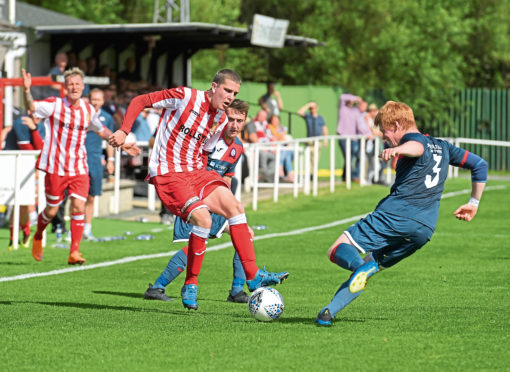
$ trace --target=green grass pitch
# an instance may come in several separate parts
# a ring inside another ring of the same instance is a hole
[[[470,197],[466,194],[442,199],[437,230],[431,241],[414,255],[370,279],[365,293],[337,315],[331,328],[319,328],[312,323],[321,307],[328,303],[341,282],[348,278],[348,273],[329,262],[326,253],[329,246],[352,222],[299,234],[256,240],[257,263],[272,271],[289,270],[290,278],[277,288],[285,298],[285,310],[280,320],[272,323],[259,323],[252,318],[246,305],[225,302],[231,282],[233,248],[207,252],[200,278],[198,312],[188,311],[182,307],[179,293],[184,275],[168,287],[166,292],[176,300],[168,303],[143,300],[143,293],[165,266],[169,258],[165,256],[56,275],[0,282],[0,371],[62,371],[175,371],[288,370],[303,371],[322,370],[349,371],[366,370],[461,371],[510,370],[510,182],[495,181],[488,184],[505,188],[486,190],[476,219],[469,223],[457,221],[451,213]],[[388,190],[379,186],[363,188],[355,186],[350,192],[339,186],[334,194],[322,189],[317,198],[284,196],[277,205],[269,201],[260,203],[258,212],[246,211],[250,225],[268,225],[268,230],[255,231],[258,236],[322,225],[371,211]],[[132,236],[125,240],[100,243],[84,242],[81,249],[89,265],[130,257],[175,251],[184,244],[171,244],[171,231],[165,228],[149,241],[135,241]],[[48,245],[41,263],[33,261],[29,249],[7,252],[8,230],[1,229],[0,237],[0,278],[67,268],[67,251],[51,247],[55,236],[48,233]],[[120,235],[124,232],[147,233],[163,225],[99,219],[94,221],[93,230],[96,236]],[[446,193],[471,188],[469,179],[447,181]],[[229,241],[228,235],[210,243],[210,247]]]

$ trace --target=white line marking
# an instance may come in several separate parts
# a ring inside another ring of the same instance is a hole
[[[9,277],[0,277],[0,282],[4,282],[21,280],[39,277],[58,275],[72,272],[88,270],[133,262],[137,261],[172,256],[178,251],[171,251],[162,253],[125,257],[121,259],[94,264],[63,269],[54,270],[46,272],[21,274]],[[255,236],[254,240],[260,240],[286,236],[302,234],[317,230],[325,229],[336,226],[356,221],[366,216],[367,213],[321,225],[294,230],[286,232],[268,234]],[[228,242],[207,247],[207,251],[215,251],[227,248],[232,246],[231,242]],[[443,194],[442,198],[447,198],[465,194],[469,194],[471,190],[466,189],[462,190]],[[498,190],[507,188],[503,185],[487,186],[484,190]]]

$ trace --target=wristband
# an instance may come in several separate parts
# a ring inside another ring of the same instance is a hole
[[[468,203],[469,204],[474,206],[477,207],[479,206],[479,202],[481,202],[477,199],[472,197],[470,197],[470,199]]]
[[[115,158],[113,157],[109,157],[108,156],[107,161],[115,161]]]

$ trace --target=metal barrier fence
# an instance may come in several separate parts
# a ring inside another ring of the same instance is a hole
[[[250,174],[244,184],[241,163],[236,167],[235,176],[238,180],[237,197],[241,200],[243,188],[252,191],[252,209],[257,211],[259,196],[259,190],[263,188],[273,188],[273,202],[278,202],[280,188],[292,188],[294,197],[298,197],[300,191],[308,196],[311,192],[315,197],[318,193],[318,156],[313,156],[313,165],[311,152],[318,154],[321,141],[328,141],[329,153],[329,188],[332,193],[337,182],[335,153],[339,148],[337,144],[339,139],[346,139],[346,165],[345,184],[347,189],[351,189],[351,146],[353,140],[360,140],[360,185],[365,186],[369,184],[365,172],[367,162],[372,162],[374,171],[374,181],[378,181],[380,166],[379,151],[374,151],[374,156],[366,157],[366,138],[361,136],[335,136],[329,136],[297,139],[277,142],[250,144],[245,145],[245,153],[249,164]],[[22,184],[28,182],[28,178],[21,179],[22,161],[23,157],[35,158],[39,151],[0,151],[0,162],[2,157],[15,156],[14,175],[7,174],[6,179],[12,177],[14,184],[12,195],[8,197],[8,204],[14,206],[13,213],[13,226],[19,226],[19,210]],[[259,157],[260,151],[266,149],[275,152],[275,165],[273,182],[259,182]],[[282,150],[290,150],[294,152],[294,168],[296,172],[293,183],[281,183],[279,177],[280,155]],[[466,145],[475,145],[502,148],[510,148],[510,141],[501,141],[465,138],[446,138],[460,148]],[[115,169],[113,214],[119,214],[120,177],[121,163],[121,151],[115,151]],[[39,212],[46,207],[44,187],[45,172],[38,171],[37,199]],[[149,184],[148,188],[147,205],[149,210],[155,210],[156,196],[154,186]],[[13,232],[13,248],[17,250],[19,233],[16,227]],[[459,177],[459,168],[450,166],[449,177]],[[380,139],[375,138],[374,149],[379,149],[381,145]],[[148,151],[147,142],[139,142],[138,145]],[[388,184],[391,180],[391,172],[387,171],[385,176]],[[30,172],[35,173],[33,165]],[[388,171],[391,165],[387,162]],[[43,242],[45,245],[45,234]]]

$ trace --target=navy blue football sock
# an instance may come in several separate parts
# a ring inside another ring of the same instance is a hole
[[[330,303],[326,306],[330,311],[330,312],[333,317],[341,310],[361,294],[363,290],[355,293],[351,293],[349,289],[349,280],[348,280],[342,284],[338,290]]]
[[[187,263],[187,256],[184,250],[180,250],[171,258],[166,267],[154,284],[152,288],[161,288],[163,289],[176,278],[179,274],[185,270]]]
[[[364,263],[357,249],[353,246],[346,243],[342,243],[337,246],[332,261],[339,265],[341,267],[352,272]]]
[[[231,292],[230,292],[232,296],[234,296],[243,290],[244,282],[245,284],[246,278],[245,273],[240,259],[237,253],[238,252],[236,252],[233,259],[233,279]]]

